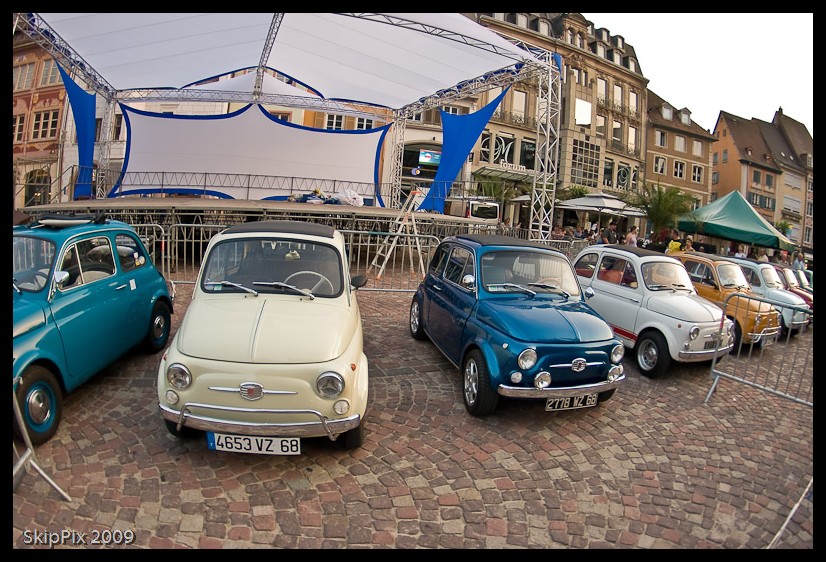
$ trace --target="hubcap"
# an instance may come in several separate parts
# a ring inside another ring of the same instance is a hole
[[[27,401],[27,411],[29,416],[34,423],[40,425],[46,422],[51,417],[51,408],[52,404],[51,399],[47,391],[43,389],[35,389],[28,394]]]
[[[156,339],[160,338],[164,334],[166,326],[166,318],[162,315],[159,315],[154,318],[152,330],[153,330],[153,337]]]
[[[474,404],[477,399],[479,382],[477,365],[472,359],[466,364],[464,376],[464,391],[466,400],[468,404]]]
[[[638,356],[641,367],[646,370],[650,370],[654,368],[657,362],[658,356],[658,351],[656,346],[651,341],[645,341],[638,352]]]
[[[417,332],[419,327],[419,308],[418,303],[414,303],[411,308],[410,323],[411,329],[413,332]]]

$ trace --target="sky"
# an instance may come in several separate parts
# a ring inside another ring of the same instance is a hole
[[[693,122],[712,132],[721,110],[746,119],[757,118],[770,123],[779,107],[785,115],[805,125],[813,138],[813,13],[604,13],[581,13],[597,28],[605,27],[611,35],[622,35],[628,45],[633,46],[643,75],[649,79],[648,88],[677,109],[689,108]]]

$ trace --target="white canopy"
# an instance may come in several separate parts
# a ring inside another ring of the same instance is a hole
[[[354,101],[398,109],[461,83],[528,61],[544,65],[539,59],[486,28],[458,13],[417,14],[213,13],[45,13],[28,16],[40,19],[73,51],[116,92],[164,88],[179,89],[202,80],[250,67],[267,66],[310,87],[327,99]]]

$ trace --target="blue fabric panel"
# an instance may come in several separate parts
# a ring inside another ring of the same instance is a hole
[[[69,101],[73,112],[77,135],[78,157],[79,169],[74,192],[74,199],[84,199],[92,197],[92,178],[95,136],[95,115],[96,99],[95,94],[87,92],[75,83],[58,63],[58,68],[69,97]]]
[[[509,88],[505,88],[501,94],[487,105],[476,112],[465,115],[453,115],[441,110],[441,114],[443,133],[443,147],[441,160],[430,189],[418,209],[435,211],[440,213],[444,213],[444,203],[449,187],[455,179],[480,135]]]

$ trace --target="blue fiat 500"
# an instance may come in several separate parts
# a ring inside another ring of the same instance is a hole
[[[13,227],[13,385],[25,427],[33,445],[44,443],[56,433],[62,414],[63,394],[73,390],[141,342],[149,353],[159,352],[167,345],[174,302],[164,278],[152,263],[146,248],[135,230],[126,223],[98,217],[77,217],[45,216],[33,224]],[[15,421],[15,432],[22,437],[20,425]]]
[[[607,323],[585,301],[591,289],[582,292],[570,262],[565,255],[542,244],[499,235],[460,235],[445,238],[437,248],[424,278],[412,300],[409,319],[410,334],[417,339],[429,338],[451,363],[460,368],[463,380],[463,396],[466,409],[471,415],[482,416],[494,413],[500,397],[544,400],[547,412],[594,406],[610,398],[625,379],[622,364],[624,348]]]

